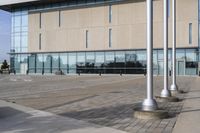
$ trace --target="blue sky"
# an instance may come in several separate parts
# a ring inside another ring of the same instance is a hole
[[[7,54],[10,50],[11,36],[11,14],[7,12],[0,10],[0,62],[1,62],[5,59],[9,60],[9,55]]]

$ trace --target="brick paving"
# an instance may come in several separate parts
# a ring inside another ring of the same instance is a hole
[[[162,132],[167,133],[171,133],[176,122],[178,114],[180,113],[185,100],[175,103],[158,103],[159,107],[168,111],[171,118],[159,120],[141,120],[133,117],[133,108],[146,97],[146,78],[143,76],[135,76],[127,75],[123,76],[115,75],[102,76],[92,75],[83,75],[81,76],[0,76],[0,82],[1,86],[0,91],[0,99],[31,107],[60,115],[77,119],[100,125],[117,129],[131,133],[141,133],[146,132],[151,133],[158,133]],[[188,92],[195,77],[178,77],[178,83],[180,88]],[[154,91],[155,95],[159,95],[163,85],[163,77],[154,77]],[[185,94],[179,94],[178,97],[184,100]]]

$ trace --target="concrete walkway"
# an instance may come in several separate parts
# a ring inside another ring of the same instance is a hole
[[[17,133],[21,132],[26,133],[104,133],[125,133],[125,132],[118,130],[89,123],[82,121],[56,115],[47,112],[36,110],[22,106],[7,102],[1,101],[0,102],[0,132],[3,133]]]
[[[191,91],[186,95],[182,111],[177,120],[176,124],[174,128],[173,133],[199,133],[200,131],[200,90],[199,81],[198,77],[192,86],[193,87],[189,90]]]

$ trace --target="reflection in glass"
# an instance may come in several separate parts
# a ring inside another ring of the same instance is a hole
[[[69,60],[68,64],[69,62],[69,73],[76,73],[76,53],[69,53],[68,62]]]
[[[197,61],[197,55],[196,57],[197,53],[195,49],[187,49],[186,52],[186,60],[189,61]]]
[[[158,55],[157,50],[154,50],[153,53],[153,74],[158,75]]]
[[[54,73],[58,71],[59,69],[59,61],[60,63],[59,58],[59,54],[52,54],[52,73]]]
[[[134,69],[137,57],[136,52],[134,51],[128,51],[125,53],[126,65],[126,72],[127,74],[131,74],[135,73],[135,67]]]
[[[43,55],[41,54],[37,54],[36,59],[36,73],[42,73],[43,71]]]
[[[32,55],[28,56],[28,67],[29,65],[28,69],[29,73],[35,73],[35,70],[36,66],[35,61],[36,55],[34,54],[30,54]]]
[[[176,52],[176,57],[178,60],[183,59],[181,60],[185,60],[185,50],[179,49],[177,49]]]
[[[68,65],[68,56],[67,58],[68,54],[66,53],[61,53],[60,56],[60,68],[63,73],[67,74],[68,72],[67,73]]]
[[[94,66],[95,66],[96,71],[94,72],[99,73],[104,73],[104,68],[103,70],[104,62],[104,52],[96,52],[96,57]]]
[[[125,62],[126,64],[125,59],[125,52],[115,52],[115,73],[125,73]]]
[[[94,52],[87,52],[86,55],[86,62],[85,67],[86,65],[86,71],[84,72],[89,73],[94,73],[94,68],[95,60],[95,56]]]
[[[44,73],[52,73],[52,55],[48,54],[44,54]]]
[[[114,70],[113,69],[115,65],[115,59],[114,61],[115,55],[114,57],[114,52],[105,52],[105,64],[104,65],[105,69],[105,73],[114,73]]]
[[[85,60],[86,56],[85,58],[85,52],[80,52],[82,53],[77,53],[77,73],[85,73]]]
[[[15,60],[14,64],[15,68],[15,72],[18,73],[20,72],[20,55],[15,55]]]

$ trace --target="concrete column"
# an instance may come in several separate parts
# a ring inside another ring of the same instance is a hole
[[[161,97],[170,97],[171,95],[170,91],[168,89],[168,0],[164,0],[164,88],[161,93]]]
[[[178,87],[176,83],[176,0],[172,0],[172,22],[173,20],[172,25],[172,36],[173,34],[172,38],[173,42],[172,55],[172,65],[173,63],[172,70],[172,84],[170,88],[171,91],[178,91]]]
[[[158,107],[156,102],[153,98],[153,0],[146,0],[147,8],[147,97],[144,101],[142,105],[144,111],[145,110],[156,110]]]

